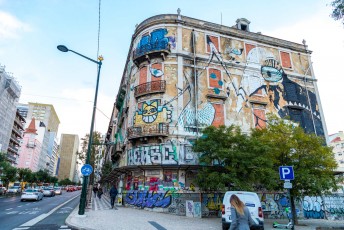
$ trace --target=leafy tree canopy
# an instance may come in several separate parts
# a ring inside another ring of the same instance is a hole
[[[197,181],[200,187],[205,190],[213,190],[224,189],[228,187],[232,190],[255,190],[264,186],[267,190],[272,188],[271,178],[275,177],[273,171],[273,162],[271,156],[270,146],[264,144],[246,134],[242,133],[239,127],[233,126],[226,127],[222,126],[218,128],[211,126],[203,129],[203,136],[196,141],[193,150],[200,153],[200,163],[206,166],[199,171]]]
[[[330,15],[333,19],[338,20],[342,20],[343,26],[344,24],[344,0],[335,0],[329,5],[331,5],[333,9],[332,10],[332,14]]]

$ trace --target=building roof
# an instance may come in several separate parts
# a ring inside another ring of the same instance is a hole
[[[33,117],[28,127],[25,131],[25,133],[30,133],[37,134],[37,130],[35,126],[35,118]]]

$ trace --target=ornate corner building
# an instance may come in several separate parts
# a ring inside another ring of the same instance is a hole
[[[298,123],[308,132],[327,137],[325,122],[310,57],[311,52],[304,41],[300,44],[268,36],[250,31],[250,21],[243,18],[237,20],[235,25],[230,27],[183,16],[179,14],[158,15],[147,19],[137,26],[132,39],[106,139],[108,143],[106,159],[113,161],[114,170],[106,180],[111,181],[120,176],[120,186],[125,190],[142,190],[155,191],[172,189],[177,190],[193,190],[197,185],[193,182],[199,166],[198,155],[192,151],[192,145],[205,126],[239,125],[245,133],[252,128],[265,128],[267,121],[267,113],[273,113],[282,118],[287,117]]]

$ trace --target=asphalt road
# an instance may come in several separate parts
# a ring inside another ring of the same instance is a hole
[[[6,197],[0,197],[0,230],[38,229],[53,230],[66,228],[65,224],[65,220],[73,209],[79,204],[80,191],[68,192],[63,191],[63,195],[57,195],[54,197],[45,197],[40,201],[32,201],[20,202],[20,196]]]

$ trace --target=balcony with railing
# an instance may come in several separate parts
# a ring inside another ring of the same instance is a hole
[[[13,155],[11,154],[7,154],[6,156],[8,160],[9,161],[13,163],[15,163],[17,158]]]
[[[20,142],[15,135],[11,135],[10,140],[11,141],[17,145],[20,145]]]
[[[134,95],[136,98],[144,95],[156,93],[164,93],[166,90],[166,81],[164,80],[158,80],[160,81],[155,81],[149,82],[142,84],[139,85],[134,88]]]
[[[163,58],[170,53],[170,46],[168,38],[164,37],[165,33],[165,29],[159,29],[151,33],[151,35],[147,35],[142,37],[136,49],[133,50],[133,62],[137,65],[138,65],[144,61],[150,59],[160,57],[158,58]]]
[[[169,133],[169,125],[166,123],[156,123],[158,124],[149,125],[137,126],[133,126],[128,128],[128,139],[134,139],[143,137],[162,136],[166,137]]]
[[[17,154],[19,149],[12,145],[9,145],[8,147],[8,151],[13,153],[16,154]]]
[[[12,130],[17,136],[22,137],[22,131],[17,128],[14,126],[13,126]]]

